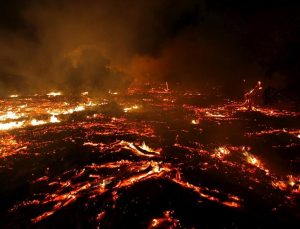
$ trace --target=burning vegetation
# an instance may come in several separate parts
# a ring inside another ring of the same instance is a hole
[[[1,179],[1,206],[2,224],[7,227],[20,226],[96,226],[107,228],[130,226],[149,228],[182,228],[210,226],[235,227],[251,226],[258,227],[269,225],[286,225],[297,221],[297,211],[299,204],[300,184],[298,151],[300,146],[300,132],[299,113],[292,111],[254,105],[255,95],[262,85],[258,83],[256,87],[245,95],[246,102],[228,100],[215,90],[210,94],[204,94],[198,91],[178,91],[170,89],[168,84],[156,85],[149,84],[138,88],[129,88],[127,92],[109,92],[101,97],[91,97],[87,91],[74,96],[65,95],[61,92],[51,92],[44,95],[26,96],[9,96],[0,100],[0,173],[2,177],[10,177],[11,181],[6,183],[7,179]],[[212,104],[204,105],[207,101],[217,101]]]

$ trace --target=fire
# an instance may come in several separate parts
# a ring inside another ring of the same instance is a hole
[[[46,121],[33,119],[31,122],[31,125],[34,126],[43,125],[47,123]]]
[[[37,157],[43,152],[43,157],[57,157],[55,150],[58,146],[62,154],[72,144],[79,151],[71,155],[77,161],[76,153],[91,153],[92,157],[88,156],[83,163],[70,166],[68,162],[59,164],[60,169],[54,175],[47,170],[39,174],[33,174],[27,180],[33,184],[42,183],[43,189],[39,191],[39,185],[33,188],[32,194],[22,201],[12,204],[11,215],[25,212],[27,208],[37,207],[38,211],[28,211],[28,217],[35,223],[57,214],[71,204],[83,203],[85,207],[98,206],[96,212],[90,220],[105,221],[123,201],[116,201],[124,197],[124,192],[142,183],[141,187],[147,187],[148,183],[158,185],[162,191],[178,188],[197,200],[193,204],[205,207],[208,202],[228,208],[238,208],[241,212],[247,209],[248,195],[242,191],[249,188],[248,192],[262,192],[266,190],[271,194],[263,193],[268,203],[274,200],[274,205],[291,206],[300,192],[300,179],[297,174],[289,175],[277,174],[275,168],[269,171],[266,166],[268,162],[258,152],[260,147],[254,147],[251,137],[254,136],[258,138],[265,135],[282,135],[297,146],[300,135],[299,129],[290,126],[282,129],[255,122],[259,128],[248,126],[240,132],[241,141],[224,135],[237,129],[229,129],[236,119],[240,124],[248,111],[245,107],[241,108],[241,102],[229,101],[225,104],[205,107],[191,103],[189,99],[199,99],[202,94],[197,92],[178,93],[173,90],[166,91],[167,85],[161,84],[159,89],[131,90],[128,96],[111,96],[113,100],[99,98],[91,99],[86,92],[79,94],[76,101],[66,96],[54,99],[43,96],[14,99],[8,99],[1,104],[0,123],[0,130],[17,130],[13,131],[1,131],[0,144],[0,158],[12,157],[0,164],[0,168],[15,169],[14,160],[20,155],[26,154],[26,158]],[[148,223],[149,228],[170,227],[181,227],[172,210],[165,211],[169,206],[160,210],[162,214],[150,219]],[[298,117],[298,113],[267,108],[251,108],[266,118],[270,117]],[[108,112],[102,112],[102,108],[112,100],[124,108],[124,113],[115,115]],[[139,116],[124,114],[141,108],[143,104],[147,104],[147,109],[141,109]],[[222,142],[219,141],[219,126],[221,126]],[[247,117],[247,123],[253,124],[251,116]],[[33,128],[25,128],[40,125],[48,126]],[[46,124],[62,122],[58,125],[46,125]],[[63,132],[62,138],[54,137]],[[195,125],[201,124],[202,131]],[[258,150],[253,153],[251,148]],[[178,102],[178,98],[185,98]],[[79,114],[72,115],[75,111]],[[168,188],[164,189],[166,183]]]
[[[130,142],[122,141],[119,144],[125,148],[125,149],[129,149],[133,151],[132,152],[138,156],[153,157],[157,156],[155,154],[159,155],[160,153],[160,151],[158,150],[154,150],[149,147],[144,143],[140,146]],[[149,153],[146,153],[141,150],[143,150]]]
[[[191,124],[198,125],[200,123],[199,120],[197,120],[193,119],[191,122]]]
[[[120,93],[116,92],[112,92],[110,89],[108,93],[112,95],[118,95]]]
[[[214,151],[216,152],[210,156],[214,158],[216,158],[214,157],[221,159],[222,159],[226,156],[230,154],[230,150],[226,147],[220,147]]]
[[[281,190],[284,191],[290,190],[292,194],[300,194],[300,177],[296,177],[292,175],[288,175],[286,178],[286,179],[274,181],[272,182],[272,186]]]
[[[62,111],[62,114],[71,114],[75,112],[80,112],[85,110],[85,107],[83,105],[79,105],[79,106],[74,107],[76,108],[71,108],[65,111]]]
[[[176,228],[180,226],[180,221],[176,219],[172,216],[175,213],[172,211],[165,211],[164,214],[164,216],[160,218],[153,218],[148,227],[148,229],[161,228]]]
[[[11,98],[18,98],[20,96],[18,94],[14,94],[9,96]]]
[[[142,149],[146,151],[151,153],[160,154],[160,151],[159,150],[155,150],[146,145],[144,141],[140,147]]]
[[[61,121],[54,115],[53,114],[50,118],[50,122],[53,123],[58,123]]]
[[[217,113],[206,112],[206,116],[209,117],[224,118],[227,116]]]
[[[249,109],[247,110],[252,111],[254,108],[254,100],[260,90],[262,90],[261,81],[258,81],[255,87],[248,92],[244,94],[245,100],[244,105],[246,109]]]
[[[169,90],[169,86],[167,81],[166,83],[166,87],[165,91],[168,92]]]
[[[47,94],[47,96],[52,97],[60,96],[63,94],[60,92],[51,92]]]
[[[0,123],[0,130],[9,130],[17,128],[21,128],[24,124],[24,121],[20,121],[22,122],[14,122],[4,123]]]
[[[248,163],[266,172],[267,176],[269,174],[269,170],[265,168],[260,160],[256,158],[256,157],[245,150],[244,150],[243,154],[245,157]]]
[[[9,111],[5,114],[0,116],[0,121],[4,121],[8,119],[18,119],[22,117],[23,116],[15,113],[16,112]]]
[[[139,109],[139,106],[135,105],[134,106],[128,107],[126,107],[123,109],[126,114],[127,112]]]

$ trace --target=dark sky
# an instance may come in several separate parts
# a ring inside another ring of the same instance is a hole
[[[104,1],[106,0],[26,0],[1,0],[0,15],[0,95],[14,92],[29,93],[40,90],[59,89],[73,91],[91,90],[102,91],[108,88],[122,87],[151,80],[167,80],[172,84],[178,82],[185,86],[201,87],[215,84],[222,85],[227,92],[238,92],[244,80],[251,86],[256,80],[262,80],[266,86],[295,93],[300,89],[299,83],[300,61],[299,53],[300,49],[300,4],[293,1],[239,0],[185,0],[152,0],[148,1],[128,0]]]

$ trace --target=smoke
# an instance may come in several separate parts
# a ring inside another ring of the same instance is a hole
[[[31,93],[39,91],[60,90],[72,92],[78,92],[89,90],[100,93],[109,89],[117,89],[127,88],[130,84],[157,80],[189,86],[206,87],[210,85],[220,84],[231,93],[245,79],[252,81],[263,78],[265,71],[256,60],[260,54],[255,54],[251,57],[252,46],[248,44],[244,47],[245,41],[243,37],[246,31],[252,31],[239,19],[236,23],[234,14],[227,15],[228,10],[219,11],[218,7],[212,6],[205,1],[192,0],[182,1],[157,0],[147,1],[133,0],[129,1],[87,0],[64,0],[60,1],[46,0],[30,0],[25,2],[20,0],[13,0],[2,7],[0,21],[0,94],[5,95],[9,93]]]
[[[133,58],[130,68],[130,72],[135,80],[150,81],[154,79],[159,80],[163,80],[186,87],[194,87],[208,90],[213,86],[221,84],[224,88],[226,93],[237,92],[241,92],[241,87],[244,82],[243,79],[248,79],[250,85],[256,80],[262,77],[261,69],[255,63],[251,63],[244,55],[237,50],[236,44],[231,40],[223,36],[222,39],[211,37],[209,33],[203,34],[197,30],[192,29],[185,31],[179,36],[169,41],[163,48],[159,57],[153,57],[146,55]]]
[[[158,1],[98,1],[94,0],[80,1],[36,1],[32,0],[22,5],[19,0],[7,5],[5,10],[12,10],[8,17],[2,16],[1,20],[4,24],[0,28],[0,87],[2,94],[14,91],[28,92],[38,90],[58,89],[76,91],[91,89],[100,91],[112,87],[126,87],[133,79],[124,70],[131,61],[133,56],[142,54],[149,55],[155,55],[164,41],[170,37],[175,36],[180,27],[172,24],[179,17],[190,12],[195,6],[195,1],[180,2]]]

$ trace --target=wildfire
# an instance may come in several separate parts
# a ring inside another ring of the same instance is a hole
[[[22,122],[12,122],[4,123],[0,123],[0,130],[9,130],[17,128],[21,128],[24,124],[24,121],[20,121]]]
[[[149,147],[144,143],[140,146],[130,142],[122,141],[119,144],[125,148],[125,149],[129,149],[133,151],[132,152],[138,156],[155,157],[155,154],[159,155],[160,153],[160,151],[158,150],[154,150]],[[143,152],[142,150],[146,151],[148,153]]]
[[[151,153],[160,154],[160,150],[155,150],[146,145],[144,141],[140,147],[142,149],[146,151]]]
[[[51,92],[47,94],[47,96],[52,97],[60,96],[63,94],[60,92]]]
[[[267,176],[269,174],[269,170],[265,168],[264,167],[261,161],[258,159],[256,157],[245,150],[244,150],[243,154],[245,157],[248,163],[266,172]]]
[[[46,121],[33,119],[31,122],[31,125],[34,126],[43,125],[47,123]]]
[[[5,114],[0,116],[0,121],[4,121],[8,119],[18,119],[22,117],[22,114],[16,114],[15,112],[9,111]]]
[[[119,93],[118,92],[114,92],[110,90],[109,91],[108,93],[112,95],[118,95]]]
[[[160,218],[154,218],[151,222],[148,227],[148,229],[161,228],[176,228],[180,226],[180,222],[172,216],[175,213],[172,211],[165,211],[164,214],[164,216]]]
[[[200,123],[199,120],[197,120],[193,119],[191,122],[191,124],[198,125]]]
[[[293,194],[300,194],[300,179],[299,175],[298,177],[291,175],[287,175],[286,179],[282,180],[273,181],[272,184],[272,186],[281,190],[284,191],[291,190],[289,191]]]
[[[298,117],[298,113],[266,108],[252,108],[251,115],[245,115],[249,110],[245,107],[241,108],[241,102],[226,100],[225,104],[205,107],[194,104],[191,99],[201,99],[203,94],[196,92],[177,93],[163,84],[157,89],[135,89],[125,96],[112,96],[107,99],[88,97],[88,92],[83,92],[76,97],[76,101],[65,96],[55,99],[47,97],[63,95],[57,92],[41,96],[2,100],[0,106],[0,157],[0,167],[11,171],[19,169],[17,165],[19,155],[24,155],[32,161],[39,156],[53,158],[57,161],[63,161],[65,157],[64,152],[70,152],[70,146],[76,148],[70,157],[74,157],[66,163],[59,164],[59,170],[51,174],[52,162],[43,172],[29,171],[28,181],[35,185],[27,199],[11,203],[10,215],[25,214],[29,222],[36,223],[57,214],[62,210],[69,211],[70,204],[79,205],[83,203],[87,210],[91,206],[92,211],[90,220],[94,220],[102,227],[101,223],[110,219],[116,209],[129,199],[131,189],[135,189],[134,194],[150,184],[152,189],[158,187],[162,191],[172,191],[184,190],[196,206],[205,208],[207,203],[211,203],[219,209],[219,205],[226,209],[231,208],[243,212],[249,202],[247,194],[251,192],[263,194],[267,204],[261,198],[259,203],[268,208],[269,204],[280,206],[291,206],[300,193],[300,179],[298,174],[289,175],[277,173],[276,169],[267,169],[268,161],[262,157],[251,136],[258,138],[268,135],[284,135],[284,138],[296,145],[300,136],[300,131],[294,126],[280,127],[257,120],[253,121],[252,117],[263,115],[266,120],[271,116],[273,121],[278,117]],[[158,211],[162,214],[148,220],[148,228],[179,227],[184,220],[175,220],[175,213],[168,205]],[[111,101],[116,102],[125,111],[117,114],[106,111],[106,107]],[[273,153],[274,146],[270,144],[266,151]],[[125,114],[140,109],[139,115]],[[77,163],[83,155],[87,155],[82,162]],[[240,123],[245,123],[245,128],[239,128]],[[26,211],[34,207],[38,211]],[[56,125],[47,125],[50,123],[61,123]],[[45,125],[44,127],[25,127]],[[232,131],[237,131],[231,138]],[[201,132],[197,126],[200,122]],[[148,192],[147,187],[141,191]],[[148,109],[141,109],[144,105]],[[115,91],[109,94],[116,95]],[[77,165],[71,164],[74,160]],[[234,137],[239,133],[239,138]],[[60,155],[56,152],[59,148]]]
[[[74,107],[76,108],[71,108],[65,111],[60,112],[65,115],[66,114],[71,114],[75,112],[80,112],[85,110],[85,107],[83,105],[79,105],[79,106]]]
[[[54,115],[53,114],[50,118],[50,122],[53,123],[58,123],[61,121]]]
[[[259,91],[262,90],[261,81],[258,81],[255,87],[248,92],[244,94],[245,98],[244,106],[250,111],[252,111],[254,108],[254,100],[256,96],[257,96]]]
[[[14,94],[9,96],[11,98],[18,98],[20,96],[18,94]]]
[[[224,147],[220,147],[214,151],[216,152],[210,156],[214,158],[216,158],[214,157],[221,159],[222,159],[226,156],[230,154],[230,150],[228,148]]]
[[[128,107],[126,107],[123,109],[125,113],[135,110],[139,109],[139,106],[135,105],[134,106]]]

